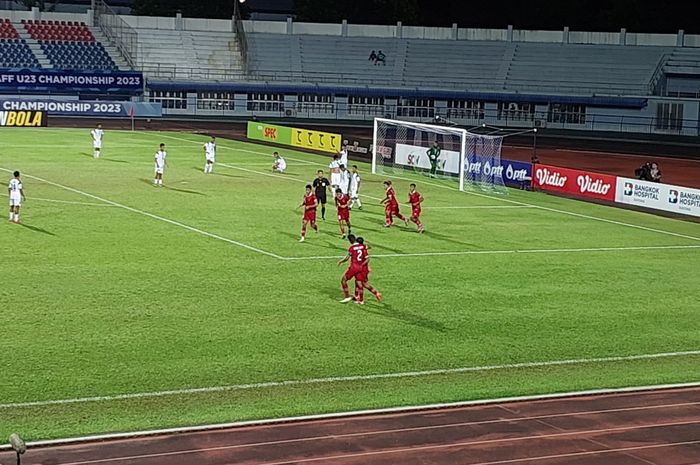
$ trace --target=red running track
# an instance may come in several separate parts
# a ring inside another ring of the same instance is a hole
[[[27,465],[116,465],[221,465],[228,464],[261,465],[303,464],[318,465],[372,465],[377,464],[424,465],[428,464],[471,465],[519,464],[530,465],[700,465],[700,387],[680,389],[488,404],[455,408],[319,420],[92,443],[29,450],[21,463]],[[0,465],[14,464],[14,455],[0,452]]]

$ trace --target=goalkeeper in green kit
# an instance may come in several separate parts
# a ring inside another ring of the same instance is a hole
[[[431,166],[430,173],[431,177],[435,177],[437,172],[438,164],[439,157],[441,152],[441,148],[436,140],[427,152],[426,152],[430,162]]]

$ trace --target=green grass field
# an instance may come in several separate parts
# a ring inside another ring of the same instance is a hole
[[[0,168],[7,181],[12,170],[21,169],[28,199],[23,207],[23,226],[0,222],[5,284],[0,288],[2,327],[0,342],[0,439],[17,430],[29,440],[273,417],[598,388],[700,381],[700,352],[634,359],[590,360],[700,350],[699,294],[700,224],[516,190],[505,196],[460,193],[449,185],[416,178],[424,197],[425,235],[416,234],[413,227],[383,229],[382,178],[371,176],[362,164],[365,209],[352,215],[353,224],[373,248],[373,282],[386,297],[380,305],[368,295],[365,307],[339,304],[341,268],[336,263],[346,249],[331,211],[318,236],[310,233],[306,243],[298,244],[303,187],[329,159],[279,148],[288,158],[288,175],[270,174],[272,148],[220,139],[214,175],[203,175],[202,136],[182,133],[106,132],[102,160],[93,160],[89,130],[4,130],[0,150]],[[152,187],[152,157],[160,141],[168,144],[168,166],[163,189]],[[401,200],[405,198],[410,178],[394,180]],[[425,371],[408,376],[370,376]]]

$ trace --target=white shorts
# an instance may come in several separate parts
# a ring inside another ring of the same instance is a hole
[[[93,145],[94,149],[101,149],[102,142],[100,141],[93,141]]]
[[[163,174],[164,172],[164,166],[155,165],[155,173],[158,174]]]
[[[17,207],[21,206],[21,196],[17,197],[13,196],[10,196],[9,202],[9,206],[12,207]]]
[[[283,168],[275,168],[275,171],[279,173],[284,173],[285,171],[285,169]]]
[[[213,156],[206,156],[205,159],[206,157],[206,162],[214,163],[215,161],[215,157]]]
[[[334,186],[340,186],[341,182],[341,177],[340,173],[331,173],[331,185]]]
[[[342,193],[344,194],[348,194],[348,186],[346,185],[340,185],[339,188],[340,188]]]
[[[351,189],[350,192],[350,197],[354,199],[358,198],[359,197],[357,189]]]

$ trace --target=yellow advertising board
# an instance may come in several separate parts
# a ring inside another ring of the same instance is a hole
[[[296,147],[333,153],[336,153],[340,151],[342,142],[342,135],[338,134],[297,128],[291,128],[292,130],[291,144]]]

